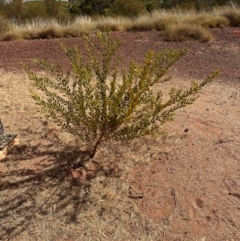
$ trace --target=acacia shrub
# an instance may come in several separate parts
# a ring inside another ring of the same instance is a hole
[[[99,145],[104,141],[110,140],[125,141],[151,134],[161,133],[160,126],[166,122],[172,120],[176,110],[193,103],[197,98],[195,94],[204,86],[213,80],[217,73],[216,71],[199,83],[193,82],[189,88],[184,90],[182,89],[172,88],[169,93],[168,98],[164,98],[165,89],[158,89],[154,87],[158,84],[162,84],[171,78],[165,76],[169,68],[181,57],[186,54],[186,50],[177,51],[173,50],[166,50],[160,53],[156,54],[152,51],[147,52],[144,60],[140,65],[132,61],[127,69],[119,68],[122,58],[117,54],[121,44],[119,40],[112,38],[109,31],[103,32],[97,31],[97,42],[86,36],[85,39],[86,57],[81,53],[78,47],[68,47],[60,42],[61,47],[64,52],[68,56],[72,71],[65,73],[58,64],[52,65],[43,60],[35,60],[35,63],[48,73],[46,75],[38,74],[26,65],[26,70],[33,85],[30,91],[33,98],[41,108],[43,112],[53,119],[56,123],[68,132],[74,134],[83,141],[86,145],[89,158],[93,158]]]

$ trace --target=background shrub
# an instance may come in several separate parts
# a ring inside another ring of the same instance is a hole
[[[126,0],[115,0],[114,3],[114,9],[116,9],[115,12],[116,14],[120,14],[121,15],[130,17],[137,16],[145,12],[146,12],[145,3],[141,0],[130,0],[132,1]]]
[[[212,40],[214,39],[212,33],[208,30],[205,28],[198,25],[193,25],[185,23],[181,23],[181,24],[168,25],[164,32],[164,36],[165,40],[172,41],[176,41],[195,40],[199,40],[203,42],[207,42]]]

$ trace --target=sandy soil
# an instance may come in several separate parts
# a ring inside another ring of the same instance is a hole
[[[168,85],[175,86],[187,86],[192,79],[202,79],[214,70],[219,69],[223,72],[221,76],[202,90],[197,101],[192,105],[178,111],[174,122],[169,123],[162,129],[168,133],[163,137],[135,146],[134,149],[140,149],[138,159],[148,159],[149,165],[136,164],[134,168],[129,170],[125,180],[133,189],[138,198],[130,200],[147,220],[160,227],[155,236],[145,240],[183,241],[183,240],[212,241],[235,241],[240,240],[240,100],[240,36],[236,28],[214,29],[215,41],[208,43],[202,43],[191,41],[180,43],[163,42],[160,32],[113,33],[124,41],[120,52],[125,55],[125,65],[133,58],[140,62],[145,52],[150,49],[157,51],[167,48],[181,49],[187,47],[190,52],[184,57],[171,69],[170,74],[174,77]],[[20,62],[31,64],[30,59],[34,57],[45,58],[51,62],[57,61],[62,65],[67,66],[66,59],[61,53],[55,40],[36,40],[32,41],[0,42],[0,104],[0,116],[5,127],[6,133],[17,133],[21,143],[20,148],[13,150],[5,159],[0,162],[0,189],[5,196],[1,199],[0,214],[4,221],[0,224],[3,238],[13,237],[19,229],[19,236],[30,228],[21,229],[21,225],[9,224],[11,218],[15,216],[19,220],[17,203],[7,210],[3,207],[9,201],[6,197],[6,192],[12,195],[12,201],[21,196],[14,196],[15,190],[14,184],[9,187],[6,183],[11,183],[8,178],[20,178],[14,174],[14,170],[22,174],[27,170],[40,170],[50,163],[59,160],[58,154],[50,155],[47,148],[54,150],[54,145],[61,146],[60,138],[68,138],[49,121],[36,112],[36,108],[28,93],[29,83],[27,76],[22,70]],[[74,235],[60,239],[55,236],[43,240],[91,240],[90,238]],[[63,39],[63,43],[82,45],[82,39]],[[122,236],[113,240],[144,240],[136,236],[131,238]],[[74,159],[74,153],[68,150],[66,159]],[[111,240],[106,233],[106,237],[98,240]],[[11,240],[24,240],[15,236]],[[79,176],[73,171],[73,177]],[[18,224],[25,221],[17,220]],[[27,214],[24,218],[31,218]]]

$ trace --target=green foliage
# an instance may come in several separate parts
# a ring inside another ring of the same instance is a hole
[[[161,1],[155,0],[146,0],[145,3],[146,9],[149,13],[150,12],[154,10],[159,9],[161,6]]]
[[[137,16],[147,11],[146,10],[145,2],[141,0],[130,0],[132,1],[126,0],[115,0],[114,3],[114,5],[115,13],[118,14],[125,16],[134,17],[132,16]]]
[[[21,17],[24,11],[24,7],[23,2],[22,0],[14,0],[10,2],[11,3],[6,4],[5,9],[5,16],[9,19],[14,19],[18,21],[20,24]]]
[[[22,15],[22,20],[28,20],[36,18],[42,18],[42,19],[47,17],[47,14],[45,5],[43,1],[31,1],[29,2],[25,2],[24,5],[25,10],[23,16]]]
[[[164,98],[165,90],[154,87],[158,84],[163,84],[171,78],[164,77],[168,70],[178,59],[186,53],[186,50],[179,51],[167,50],[156,55],[152,50],[147,53],[142,64],[138,64],[132,61],[127,69],[120,70],[121,57],[117,55],[120,45],[119,41],[111,38],[110,32],[99,32],[97,34],[97,41],[92,41],[89,37],[85,37],[86,56],[80,53],[77,47],[70,48],[60,43],[63,50],[69,58],[72,69],[72,73],[65,73],[59,65],[51,65],[43,60],[35,60],[36,64],[43,68],[48,73],[45,75],[39,75],[26,66],[27,73],[33,84],[31,91],[31,95],[38,105],[40,105],[44,113],[48,115],[60,126],[67,131],[79,137],[87,146],[90,158],[94,157],[97,148],[99,144],[106,140],[112,140],[125,141],[151,134],[160,133],[160,125],[173,119],[174,114],[176,110],[192,103],[196,100],[195,94],[204,86],[213,80],[217,73],[213,73],[200,83],[193,82],[189,88],[185,90],[172,88],[167,99]]]
[[[5,6],[5,1],[4,0],[0,0],[0,15],[3,15],[4,10],[3,12],[3,10]]]
[[[203,10],[209,10],[214,7],[232,4],[239,4],[240,0],[229,1],[221,0],[145,0],[95,0],[68,0],[68,2],[59,0],[44,0],[40,1],[34,0],[30,1],[16,0],[8,1],[0,0],[0,14],[9,19],[15,19],[19,23],[23,21],[35,18],[56,18],[59,20],[67,21],[68,19],[77,15],[102,16],[114,16],[119,15],[131,17],[134,17],[147,12],[151,12],[158,9]]]
[[[37,19],[56,18],[59,20],[70,20],[68,19],[72,17],[68,11],[68,5],[66,2],[62,2],[58,0],[51,0],[35,1],[31,1],[15,0],[4,3],[1,3],[1,0],[0,1],[0,14],[6,18],[9,19],[14,20],[18,23],[20,23],[24,22],[28,20]]]
[[[53,0],[43,0],[48,16],[57,17],[58,14],[61,8],[61,1]]]
[[[227,0],[163,0],[161,6],[163,8],[171,8],[190,9],[209,9],[213,7],[226,5],[230,3],[239,3],[239,0],[225,1]]]
[[[191,10],[197,9],[196,8],[196,3],[193,1],[185,1],[187,2],[183,2],[181,3],[176,5],[177,10],[178,9]]]
[[[70,8],[69,9],[70,13],[74,14],[91,15],[91,16],[96,15],[103,15],[108,16],[115,15],[130,16],[128,17],[136,16],[144,12],[149,11],[149,12],[156,9],[159,9],[161,5],[161,2],[157,0],[130,0],[132,1],[124,0],[104,0],[106,1],[98,0],[79,0],[75,1],[69,0],[70,4]]]
[[[105,1],[99,0],[85,0],[83,1],[77,1],[79,2],[78,6],[81,14],[86,15],[104,15],[109,11],[110,11],[113,0],[103,0]]]

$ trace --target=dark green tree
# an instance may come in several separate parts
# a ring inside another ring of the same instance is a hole
[[[107,13],[112,7],[113,0],[81,0],[79,3],[79,9],[81,14],[86,15],[106,15],[106,11]]]
[[[173,8],[177,7],[188,8],[187,6],[193,5],[196,9],[210,9],[213,7],[217,6],[221,6],[226,5],[231,3],[235,3],[239,4],[240,2],[240,0],[234,0],[230,1],[226,0],[163,0],[161,6],[163,8]]]

